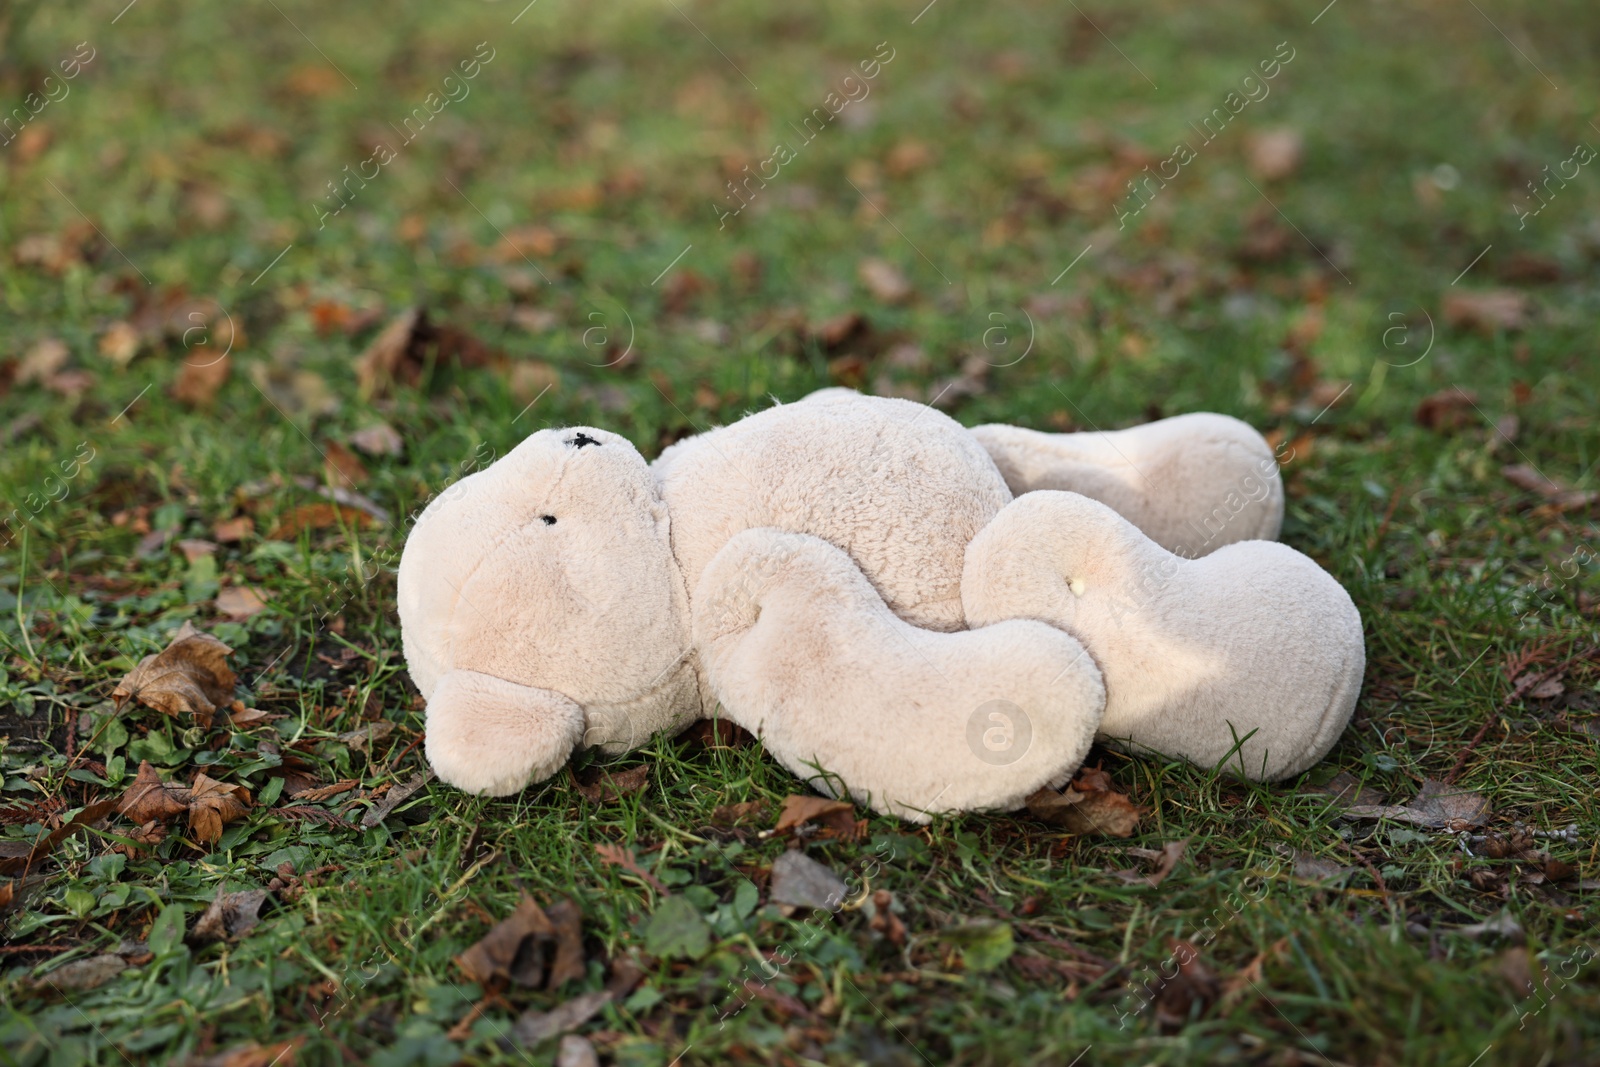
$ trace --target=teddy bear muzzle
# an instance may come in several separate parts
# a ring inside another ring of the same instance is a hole
[[[559,692],[512,682],[473,670],[455,669],[442,673],[427,703],[425,752],[437,776],[446,783],[471,793],[498,796],[509,795],[546,778],[563,766],[585,734],[585,714],[579,705]]]

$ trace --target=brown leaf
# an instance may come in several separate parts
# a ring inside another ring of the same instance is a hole
[[[229,586],[220,590],[214,602],[215,607],[219,614],[226,616],[229,621],[238,622],[250,618],[264,609],[266,605],[256,588],[245,586]]]
[[[704,719],[697,722],[679,738],[710,749],[725,748],[734,749],[746,747],[754,742],[754,737],[748,731],[726,719]]]
[[[530,1048],[550,1038],[574,1029],[590,1019],[617,995],[608,989],[584,994],[563,1003],[549,1012],[541,1012],[536,1009],[530,1009],[521,1015],[513,1026],[512,1035],[518,1043]]]
[[[92,990],[117,977],[128,965],[121,956],[109,953],[75,960],[56,968],[40,977],[35,984],[39,989],[53,989],[59,992]]]
[[[186,938],[189,943],[196,945],[214,941],[235,941],[244,936],[259,923],[259,910],[270,893],[263,889],[229,893],[219,888],[213,900]]]
[[[882,258],[870,257],[858,263],[858,276],[869,292],[879,301],[889,304],[903,303],[913,294],[912,286],[898,268]]]
[[[1578,490],[1550,479],[1533,467],[1522,463],[1503,467],[1501,474],[1518,487],[1538,494],[1549,500],[1558,512],[1586,508],[1600,498],[1600,491],[1590,490]]]
[[[1448,785],[1426,778],[1416,797],[1407,805],[1360,804],[1348,807],[1342,814],[1347,819],[1388,819],[1427,828],[1458,831],[1484,825],[1490,812],[1489,802],[1479,794],[1461,787]]]
[[[894,896],[889,890],[874,890],[872,901],[874,911],[869,923],[869,927],[897,947],[904,945],[906,938],[906,926],[893,912]]]
[[[581,980],[586,973],[585,962],[582,946],[581,911],[575,902],[564,897],[546,909],[546,915],[555,931],[555,954],[545,988],[555,990],[569,980]]]
[[[201,539],[185,539],[177,542],[177,546],[187,562],[192,563],[201,558],[213,556],[219,547],[217,543]]]
[[[1456,385],[1428,396],[1419,403],[1414,416],[1416,422],[1425,428],[1438,432],[1451,431],[1478,420],[1476,409],[1477,394]]]
[[[112,324],[100,338],[98,345],[100,353],[119,366],[126,366],[137,354],[141,346],[142,340],[140,332],[131,324],[125,321],[119,321]]]
[[[596,844],[595,850],[602,863],[613,866],[617,866],[635,875],[648,883],[664,896],[671,895],[669,890],[655,876],[640,865],[631,851],[624,846],[607,843]]]
[[[204,407],[210,405],[230,375],[232,357],[229,353],[206,354],[207,349],[198,349],[193,358],[185,360],[171,390],[173,398],[190,407]]]
[[[41,863],[58,844],[81,829],[113,814],[118,806],[118,799],[107,799],[88,805],[64,825],[42,836],[30,847],[24,842],[13,842],[27,851],[12,855],[0,854],[0,876],[10,877],[24,873]]]
[[[1083,835],[1095,834],[1118,837],[1132,836],[1144,811],[1126,796],[1112,789],[1109,774],[1098,768],[1083,768],[1063,794],[1048,788],[1041,789],[1026,800],[1029,813],[1047,822],[1062,826],[1072,833]]]
[[[766,806],[760,801],[751,801],[716,807],[712,813],[711,825],[719,829],[730,829],[743,822],[754,822]]]
[[[325,478],[331,483],[358,486],[365,483],[369,478],[367,470],[355,454],[337,441],[328,441],[323,449]]]
[[[572,784],[578,793],[592,803],[612,803],[623,797],[641,793],[648,787],[650,776],[650,766],[639,765],[617,772],[601,771],[588,782],[580,781],[575,774],[571,775]]]
[[[1502,289],[1483,291],[1466,291],[1447,293],[1443,299],[1442,312],[1447,326],[1475,329],[1487,334],[1522,329],[1526,323],[1531,309],[1529,296],[1516,290]]]
[[[360,784],[358,780],[348,779],[326,786],[303,790],[290,794],[291,798],[308,803],[320,802],[349,791],[355,788]]]
[[[1280,940],[1252,958],[1250,962],[1225,980],[1222,987],[1222,998],[1225,1003],[1230,1002],[1257,988],[1266,981],[1264,966],[1268,959],[1281,959],[1288,954],[1288,938]]]
[[[525,895],[512,915],[498,923],[482,938],[454,959],[470,981],[486,988],[498,978],[528,987],[539,987],[544,974],[545,943],[555,940],[556,931],[545,911],[529,896]]]
[[[360,825],[363,830],[372,829],[388,818],[399,805],[408,800],[434,778],[433,772],[428,768],[417,773],[404,783],[390,790],[379,803],[373,806],[362,818]]]
[[[477,367],[487,364],[493,355],[492,350],[462,331],[432,323],[423,308],[412,308],[395,318],[372,342],[358,360],[356,370],[359,385],[364,393],[383,394],[395,383],[413,387],[419,384],[429,365]]]
[[[1249,137],[1246,144],[1249,167],[1258,180],[1275,181],[1288,177],[1298,170],[1303,157],[1303,138],[1297,130],[1290,128],[1278,128],[1261,131]]]
[[[377,422],[361,429],[350,435],[350,444],[358,451],[372,457],[389,456],[400,456],[403,451],[403,441],[397,431],[387,423]]]
[[[386,720],[366,724],[354,730],[338,735],[338,740],[347,745],[353,750],[365,753],[370,753],[372,745],[388,737],[396,728],[394,723]]]
[[[1171,960],[1177,964],[1177,974],[1170,980],[1164,982],[1155,999],[1155,1016],[1159,1025],[1168,1032],[1179,1029],[1195,1018],[1203,1015],[1218,998],[1221,988],[1218,979],[1208,966],[1201,961],[1198,948],[1190,942],[1182,940],[1169,940],[1172,951]]]
[[[336,526],[352,526],[359,529],[371,525],[374,520],[370,515],[359,509],[324,501],[299,505],[287,516],[280,520],[267,536],[268,540],[294,540],[304,531],[318,530]]]
[[[233,650],[221,641],[199,630],[186,621],[166,649],[146,657],[119,682],[111,697],[118,711],[131,698],[162,713],[176,717],[186,712],[193,715],[197,725],[208,729],[217,709],[232,701],[236,676],[225,660]]]
[[[807,822],[817,822],[837,837],[848,838],[855,836],[856,820],[853,806],[850,802],[805,795],[790,795],[786,798],[773,832],[779,834],[790,831]]]
[[[243,786],[224,783],[210,778],[202,772],[198,772],[191,792],[189,812],[189,827],[201,843],[212,844],[219,840],[225,825],[244,816],[251,804],[250,792]]]
[[[141,826],[152,821],[164,822],[188,811],[190,791],[164,782],[149,761],[141,761],[136,777],[119,802],[117,811]]]
[[[1156,868],[1146,879],[1151,886],[1158,886],[1170,875],[1185,854],[1188,838],[1168,843],[1158,852]]]
[[[235,543],[241,541],[254,530],[254,520],[249,516],[240,516],[235,518],[218,521],[213,528],[213,533],[216,540],[221,543]]]
[[[290,1040],[266,1045],[252,1044],[234,1047],[222,1053],[186,1061],[186,1067],[294,1067],[298,1051],[307,1038],[300,1036]]]

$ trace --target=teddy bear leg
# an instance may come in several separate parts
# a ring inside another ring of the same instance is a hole
[[[1279,466],[1272,449],[1257,431],[1239,420],[1217,414],[1197,413],[1173,417],[1124,430],[1105,432],[1047,433],[1006,425],[984,425],[972,431],[996,463],[1014,496],[1041,490],[1071,491],[1105,503],[1170,552],[1193,559],[1225,545],[1248,540],[1275,540],[1280,532],[1284,505]]]
[[[710,687],[730,719],[754,732],[785,766],[826,794],[849,796],[877,810],[921,823],[941,810],[1013,810],[1041,786],[1063,784],[1080,765],[1099,724],[1105,700],[1099,670],[1076,640],[1055,627],[1032,621],[1010,621],[975,631],[944,633],[921,629],[896,618],[849,555],[817,537],[758,529],[742,532],[718,552],[702,576],[694,596],[694,637]]]
[[[510,795],[557,772],[584,737],[585,721],[583,710],[567,697],[549,690],[525,686],[471,670],[453,669],[442,674],[427,699],[425,754],[440,780],[468,792],[496,796]]]
[[[1250,778],[1274,780],[1304,771],[1328,752],[1349,720],[1359,692],[1365,664],[1361,618],[1344,589],[1312,560],[1282,544],[1258,540],[1230,545],[1193,561],[1167,551],[1105,505],[1076,494],[1041,489],[1013,500],[969,545],[961,588],[969,625],[986,627],[1008,618],[1038,619],[1058,626],[1080,640],[1101,669],[1108,695],[1100,739],[1227,769]]]

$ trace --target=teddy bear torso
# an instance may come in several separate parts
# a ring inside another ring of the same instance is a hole
[[[970,432],[940,411],[904,400],[866,397],[842,391],[816,394],[799,403],[779,406],[679,443],[664,451],[651,467],[670,515],[672,548],[691,596],[708,562],[732,538],[746,529],[767,527],[821,537],[851,555],[894,613],[917,627],[949,632],[965,629],[960,583],[966,547],[1013,497],[994,462]]]

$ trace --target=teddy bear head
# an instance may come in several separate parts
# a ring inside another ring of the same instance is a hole
[[[409,534],[399,566],[398,601],[408,670],[427,702],[427,753],[434,770],[445,782],[472,792],[506,795],[554,773],[580,744],[620,752],[699,714],[698,684],[690,650],[688,600],[681,571],[672,553],[668,513],[644,459],[625,438],[594,427],[537,431],[495,464],[460,480],[432,501]]]

